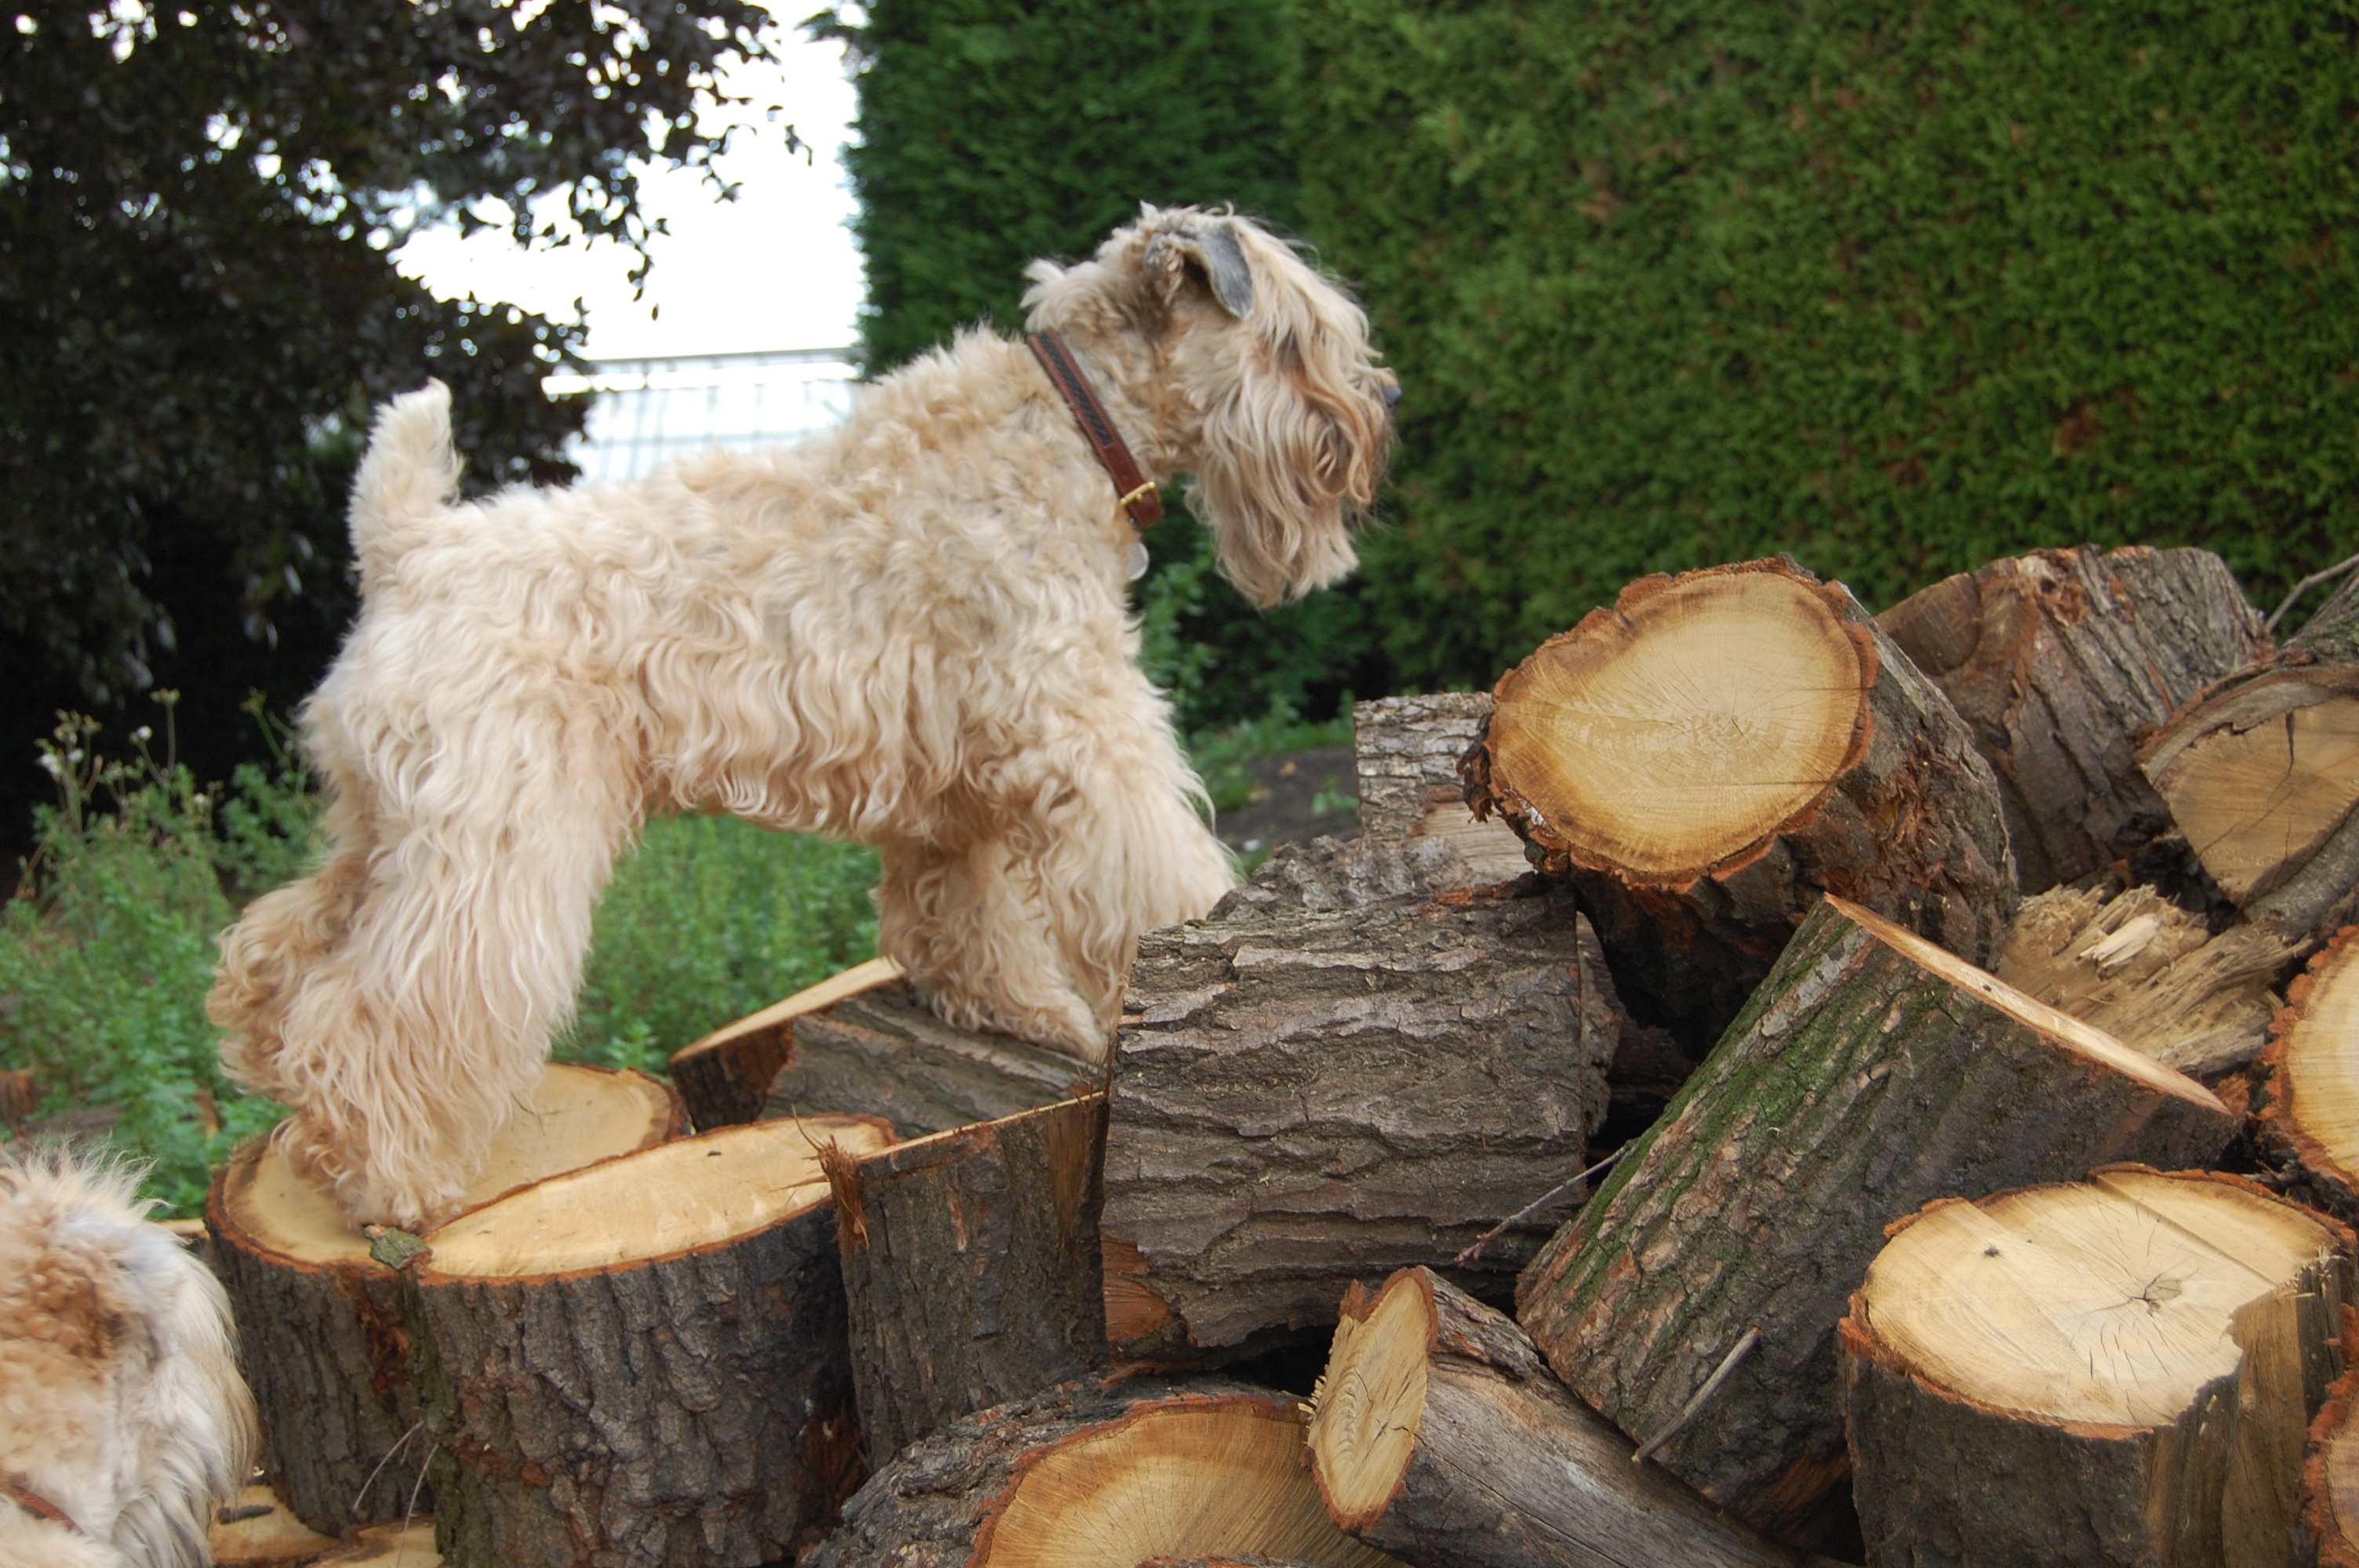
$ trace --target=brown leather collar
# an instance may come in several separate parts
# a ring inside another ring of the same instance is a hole
[[[0,1496],[15,1503],[24,1511],[37,1518],[60,1524],[79,1534],[84,1533],[75,1520],[51,1501],[10,1478],[0,1476]]]
[[[1161,501],[1157,484],[1145,479],[1122,438],[1060,335],[1051,330],[1029,335],[1028,345],[1052,383],[1071,408],[1079,427],[1112,479],[1119,497],[1117,504],[1141,534],[1161,519]]]

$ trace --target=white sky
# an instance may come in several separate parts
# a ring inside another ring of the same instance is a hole
[[[855,109],[839,44],[811,42],[788,25],[773,31],[781,60],[775,66],[740,67],[724,76],[724,90],[752,102],[724,115],[709,110],[706,124],[745,124],[717,167],[742,188],[735,202],[723,202],[698,171],[646,170],[641,188],[647,213],[669,220],[670,233],[655,238],[644,298],[635,303],[627,278],[634,254],[612,243],[522,251],[497,227],[462,241],[450,225],[418,232],[397,254],[397,266],[443,298],[467,295],[521,305],[559,319],[571,319],[577,296],[587,307],[589,354],[596,358],[850,346],[864,287],[859,254],[846,224],[856,207],[838,158]],[[788,154],[780,126],[792,124],[810,150]]]

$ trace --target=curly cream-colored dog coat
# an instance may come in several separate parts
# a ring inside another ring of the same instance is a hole
[[[147,1220],[133,1171],[98,1160],[0,1150],[0,1563],[9,1568],[195,1568],[210,1561],[206,1533],[216,1507],[236,1496],[256,1442],[253,1402],[235,1364],[228,1303],[221,1286],[168,1230]]]
[[[258,900],[227,935],[212,1005],[234,1076],[297,1109],[283,1136],[354,1216],[417,1227],[454,1201],[568,1016],[610,865],[650,810],[723,809],[776,827],[842,834],[880,851],[880,941],[944,1016],[1102,1060],[1139,933],[1203,914],[1234,881],[1160,697],[1141,673],[1125,587],[1135,535],[1074,416],[1026,344],[974,330],[860,392],[844,426],[788,449],[691,458],[644,481],[508,493],[457,506],[445,392],[431,385],[381,414],[351,509],[364,606],[339,659],[303,713],[307,752],[332,791],[328,860],[311,878]],[[1237,217],[1149,207],[1083,264],[1030,269],[1029,326],[1062,336],[1147,475],[1188,471],[1229,580],[1263,606],[1332,583],[1356,564],[1349,525],[1372,497],[1390,440],[1394,380],[1371,353],[1364,313],[1284,243]]]

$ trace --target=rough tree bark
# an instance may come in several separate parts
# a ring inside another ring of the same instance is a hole
[[[669,1060],[672,1079],[699,1132],[759,1119],[774,1079],[793,1055],[796,1020],[902,977],[900,965],[882,957],[858,965],[729,1025],[674,1053]]]
[[[2017,892],[1996,781],[1958,714],[1840,584],[1825,584],[1783,558],[1640,580],[1501,677],[1484,744],[1467,758],[1468,797],[1479,813],[1498,810],[1554,872],[1571,877],[1603,946],[1617,986],[1643,1022],[1666,1023],[1692,1054],[1710,1049],[1824,890],[1903,923],[1975,964],[1995,961],[2012,920]]]
[[[871,1466],[881,1467],[898,1451],[958,1417],[1081,1377],[1107,1364],[1098,1242],[1105,1096],[1093,1095],[893,1146],[854,1162],[826,1162],[834,1195],[862,1435]]]
[[[1425,1568],[1616,1568],[1659,1563],[1691,1568],[1801,1568],[1803,1557],[1763,1539],[1658,1469],[1631,1464],[1632,1443],[1563,1388],[1514,1322],[1422,1269],[1400,1271],[1372,1299],[1357,1287],[1344,1303],[1332,1354],[1316,1394],[1310,1431],[1310,1467],[1332,1519],[1360,1541]]]
[[[2032,892],[2105,869],[2169,827],[2169,815],[2137,765],[2136,741],[2205,687],[2237,671],[2267,650],[2268,639],[2225,563],[2206,550],[2082,547],[2004,558],[1935,584],[1885,611],[1880,625],[1954,704],[1997,776],[2022,888]]]
[[[1112,1088],[1103,1232],[1108,1338],[1119,1358],[1193,1363],[1233,1357],[1331,1325],[1347,1283],[1414,1263],[1442,1267],[1486,1229],[1578,1173],[1607,1101],[1603,1076],[1623,1020],[1590,932],[1563,893],[1509,887],[1310,914],[1268,886],[1239,890],[1206,920],[1147,935],[1126,1000]],[[1577,1194],[1504,1236],[1460,1279],[1499,1289]]]
[[[1830,896],[1668,1112],[1518,1281],[1518,1317],[1567,1385],[1625,1432],[1642,1440],[1667,1429],[1754,1329],[1760,1337],[1710,1402],[1658,1449],[1658,1462],[1723,1507],[1783,1540],[1818,1550],[1842,1524],[1844,1454],[1832,1330],[1880,1244],[1884,1226],[1934,1199],[2078,1176],[2098,1162],[2127,1159],[2170,1166],[2209,1162],[2237,1132],[2237,1119],[2203,1087],[2004,985],[1893,923]]]
[[[2239,925],[2213,935],[2206,923],[2143,884],[2108,898],[2101,890],[2052,889],[2026,901],[1995,972],[2002,980],[2190,1076],[2210,1078],[2249,1062],[2262,1051],[2280,1002],[2273,988],[2282,971],[2300,956],[2304,945],[2267,928]]]
[[[1373,839],[1436,838],[1454,849],[1468,865],[1468,886],[1509,880],[1528,871],[1521,841],[1504,824],[1477,820],[1467,806],[1459,771],[1460,759],[1480,738],[1492,708],[1488,693],[1445,693],[1385,698],[1357,703],[1353,709],[1361,838]]]
[[[803,1561],[810,1568],[1098,1568],[1164,1558],[1271,1559],[1333,1568],[1385,1568],[1392,1560],[1347,1538],[1330,1522],[1302,1464],[1304,1416],[1293,1397],[1220,1379],[1181,1385],[1140,1379],[1103,1389],[1092,1382],[1071,1384],[967,1417],[915,1445],[875,1476],[843,1509],[844,1526]]]
[[[430,1357],[419,1375],[436,1439],[437,1545],[448,1561],[522,1568],[748,1568],[790,1555],[815,1538],[861,1474],[833,1214],[818,1150],[831,1142],[858,1156],[891,1142],[891,1129],[873,1118],[834,1116],[731,1127],[539,1183],[437,1228],[406,1271]]]
[[[2288,987],[2288,1006],[2277,1015],[2269,1045],[2262,1054],[2253,1101],[2255,1143],[2262,1159],[2278,1172],[2288,1194],[2330,1212],[2348,1224],[2359,1225],[2359,1055],[2351,1044],[2359,1026],[2359,928],[2344,928]]]
[[[296,1515],[332,1535],[355,1524],[402,1517],[428,1451],[410,1367],[411,1336],[395,1272],[370,1256],[370,1240],[350,1225],[330,1198],[295,1173],[266,1140],[255,1140],[236,1153],[212,1184],[206,1212],[215,1266],[230,1294],[240,1332],[240,1361],[255,1394],[266,1433],[265,1468]],[[680,1108],[662,1084],[643,1075],[553,1065],[547,1069],[531,1110],[510,1120],[468,1196],[473,1203],[598,1160],[661,1143],[681,1130]],[[419,1506],[432,1509],[430,1489]]]
[[[903,980],[895,980],[862,991],[794,1021],[792,1059],[772,1080],[765,1114],[773,1117],[830,1112],[866,1114],[886,1118],[907,1138],[1012,1116],[1097,1087],[1095,1070],[1066,1055],[1002,1034],[961,1029],[938,1018]]]
[[[1870,1562],[1959,1568],[2002,1563],[2034,1568],[2285,1568],[2294,1529],[2306,1432],[2341,1364],[2341,1317],[2354,1292],[2350,1231],[2237,1176],[2113,1166],[2079,1184],[2021,1189],[1969,1203],[1946,1199],[1896,1225],[1841,1325],[1843,1379],[1857,1504]]]

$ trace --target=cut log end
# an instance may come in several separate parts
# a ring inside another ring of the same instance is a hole
[[[2277,889],[2314,857],[2359,803],[2359,696],[2337,693],[2244,729],[2227,723],[2201,734],[2173,754],[2169,764],[2154,770],[2155,783],[2180,828],[2223,891],[2242,906]]]
[[[430,1254],[419,1276],[513,1279],[592,1271],[676,1255],[759,1231],[831,1198],[823,1152],[832,1147],[857,1160],[894,1141],[889,1123],[869,1116],[825,1115],[734,1127],[556,1176],[452,1220],[429,1235]]]
[[[1875,643],[1839,611],[1828,588],[1771,562],[1633,586],[1616,608],[1549,642],[1499,683],[1488,738],[1493,794],[1510,817],[1552,854],[1647,881],[1685,881],[1755,850],[1789,823],[1813,810],[1865,748],[1878,656]]]
[[[2348,1222],[2359,1221],[2359,928],[2346,928],[2336,935],[2289,989],[2288,1006],[2277,1016],[2272,1042],[2261,1057],[2266,1084],[2256,1107],[2256,1130],[2263,1152],[2288,1171],[2293,1193],[2328,1208]]]
[[[1093,1568],[1160,1557],[1244,1556],[1321,1564],[1322,1568],[1383,1568],[1394,1560],[1348,1539],[1332,1525],[1300,1467],[1304,1433],[1299,1414],[1276,1401],[1223,1400],[1153,1406],[1104,1429],[1082,1433],[1037,1455],[976,1544],[975,1568]]]
[[[1936,1203],[1895,1227],[1840,1328],[1856,1492],[1871,1560],[1941,1564],[2002,1561],[2056,1565],[2180,1561],[2239,1564],[2285,1562],[2305,1433],[2340,1360],[2336,1331],[2353,1287],[2348,1231],[2239,1177],[2116,1166],[2096,1170],[2087,1181]]]
[[[386,1524],[360,1530],[350,1545],[319,1561],[318,1568],[441,1568],[442,1560],[435,1546],[434,1521],[429,1517],[402,1524]]]
[[[1310,1437],[1313,1475],[1333,1520],[1347,1530],[1362,1530],[1384,1514],[1399,1487],[1414,1454],[1427,1395],[1428,1363],[1438,1323],[1430,1285],[1421,1271],[1403,1271],[1371,1302],[1356,1286],[1343,1305],[1328,1365],[1316,1393]]]

